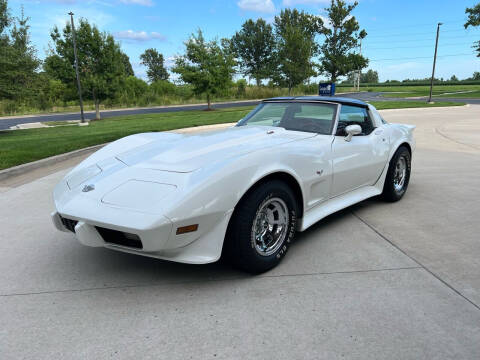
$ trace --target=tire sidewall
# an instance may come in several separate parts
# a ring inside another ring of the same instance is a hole
[[[401,146],[396,152],[392,158],[389,168],[388,175],[386,181],[384,192],[387,198],[393,201],[399,200],[403,197],[407,190],[409,184],[411,169],[411,157],[410,153],[406,147]],[[395,168],[398,161],[401,157],[404,157],[406,161],[406,171],[404,183],[403,187],[401,191],[396,191],[394,184],[394,180]]]
[[[228,259],[236,266],[252,273],[262,273],[276,266],[284,257],[294,239],[298,220],[297,216],[298,212],[294,194],[286,184],[281,181],[274,180],[262,184],[244,197],[237,206],[234,212],[233,221],[229,227],[227,237],[228,242],[226,247]],[[283,200],[287,206],[289,222],[286,236],[278,250],[274,253],[268,256],[263,256],[258,253],[251,235],[253,226],[257,212],[262,204],[270,198],[279,198]]]

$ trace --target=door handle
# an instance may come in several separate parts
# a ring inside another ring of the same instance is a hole
[[[383,130],[381,129],[379,129],[375,131],[375,135],[379,135],[383,133]]]

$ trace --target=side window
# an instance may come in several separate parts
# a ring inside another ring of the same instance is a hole
[[[287,103],[280,103],[278,104],[274,103],[272,104],[268,104],[268,106],[262,106],[259,111],[257,111],[250,119],[249,117],[248,123],[251,125],[276,126],[281,120],[284,116],[286,110],[289,104]]]
[[[373,118],[377,124],[380,123],[384,124],[388,124],[379,113],[375,108],[371,107],[370,108],[370,114]]]
[[[371,120],[369,116],[366,108],[346,105],[342,105],[339,117],[336,136],[344,136],[345,134],[344,128],[350,125],[360,125],[362,129],[362,135],[367,135],[371,133],[374,128]]]

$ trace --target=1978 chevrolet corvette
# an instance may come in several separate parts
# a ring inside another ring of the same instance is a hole
[[[380,195],[387,201],[396,201],[402,198],[409,183],[411,158],[415,145],[412,133],[415,126],[386,123],[372,105],[357,100],[334,97],[285,97],[266,100],[233,127],[223,130],[193,135],[166,133],[148,133],[132,135],[109,144],[79,164],[54,189],[55,212],[51,216],[57,229],[74,232],[79,241],[84,245],[108,248],[131,253],[179,262],[200,264],[214,262],[222,256],[238,267],[253,273],[260,273],[277,265],[285,255],[297,231],[303,231],[327,215],[373,196]]]

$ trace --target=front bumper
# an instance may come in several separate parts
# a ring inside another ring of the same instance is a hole
[[[73,232],[80,243],[87,246],[96,247],[103,247],[124,252],[162,259],[185,263],[200,264],[215,262],[220,258],[224,239],[229,220],[233,211],[217,215],[210,215],[208,219],[204,218],[199,224],[198,232],[179,235],[176,234],[177,225],[184,226],[185,220],[174,224],[165,217],[163,222],[156,221],[156,226],[151,228],[126,227],[114,224],[83,219],[66,215],[56,211],[51,214],[52,222],[58,230],[66,232]],[[125,234],[139,238],[141,246],[133,246],[129,243],[106,238],[102,229],[116,231],[118,235]],[[197,221],[200,219],[189,219],[188,221]]]

